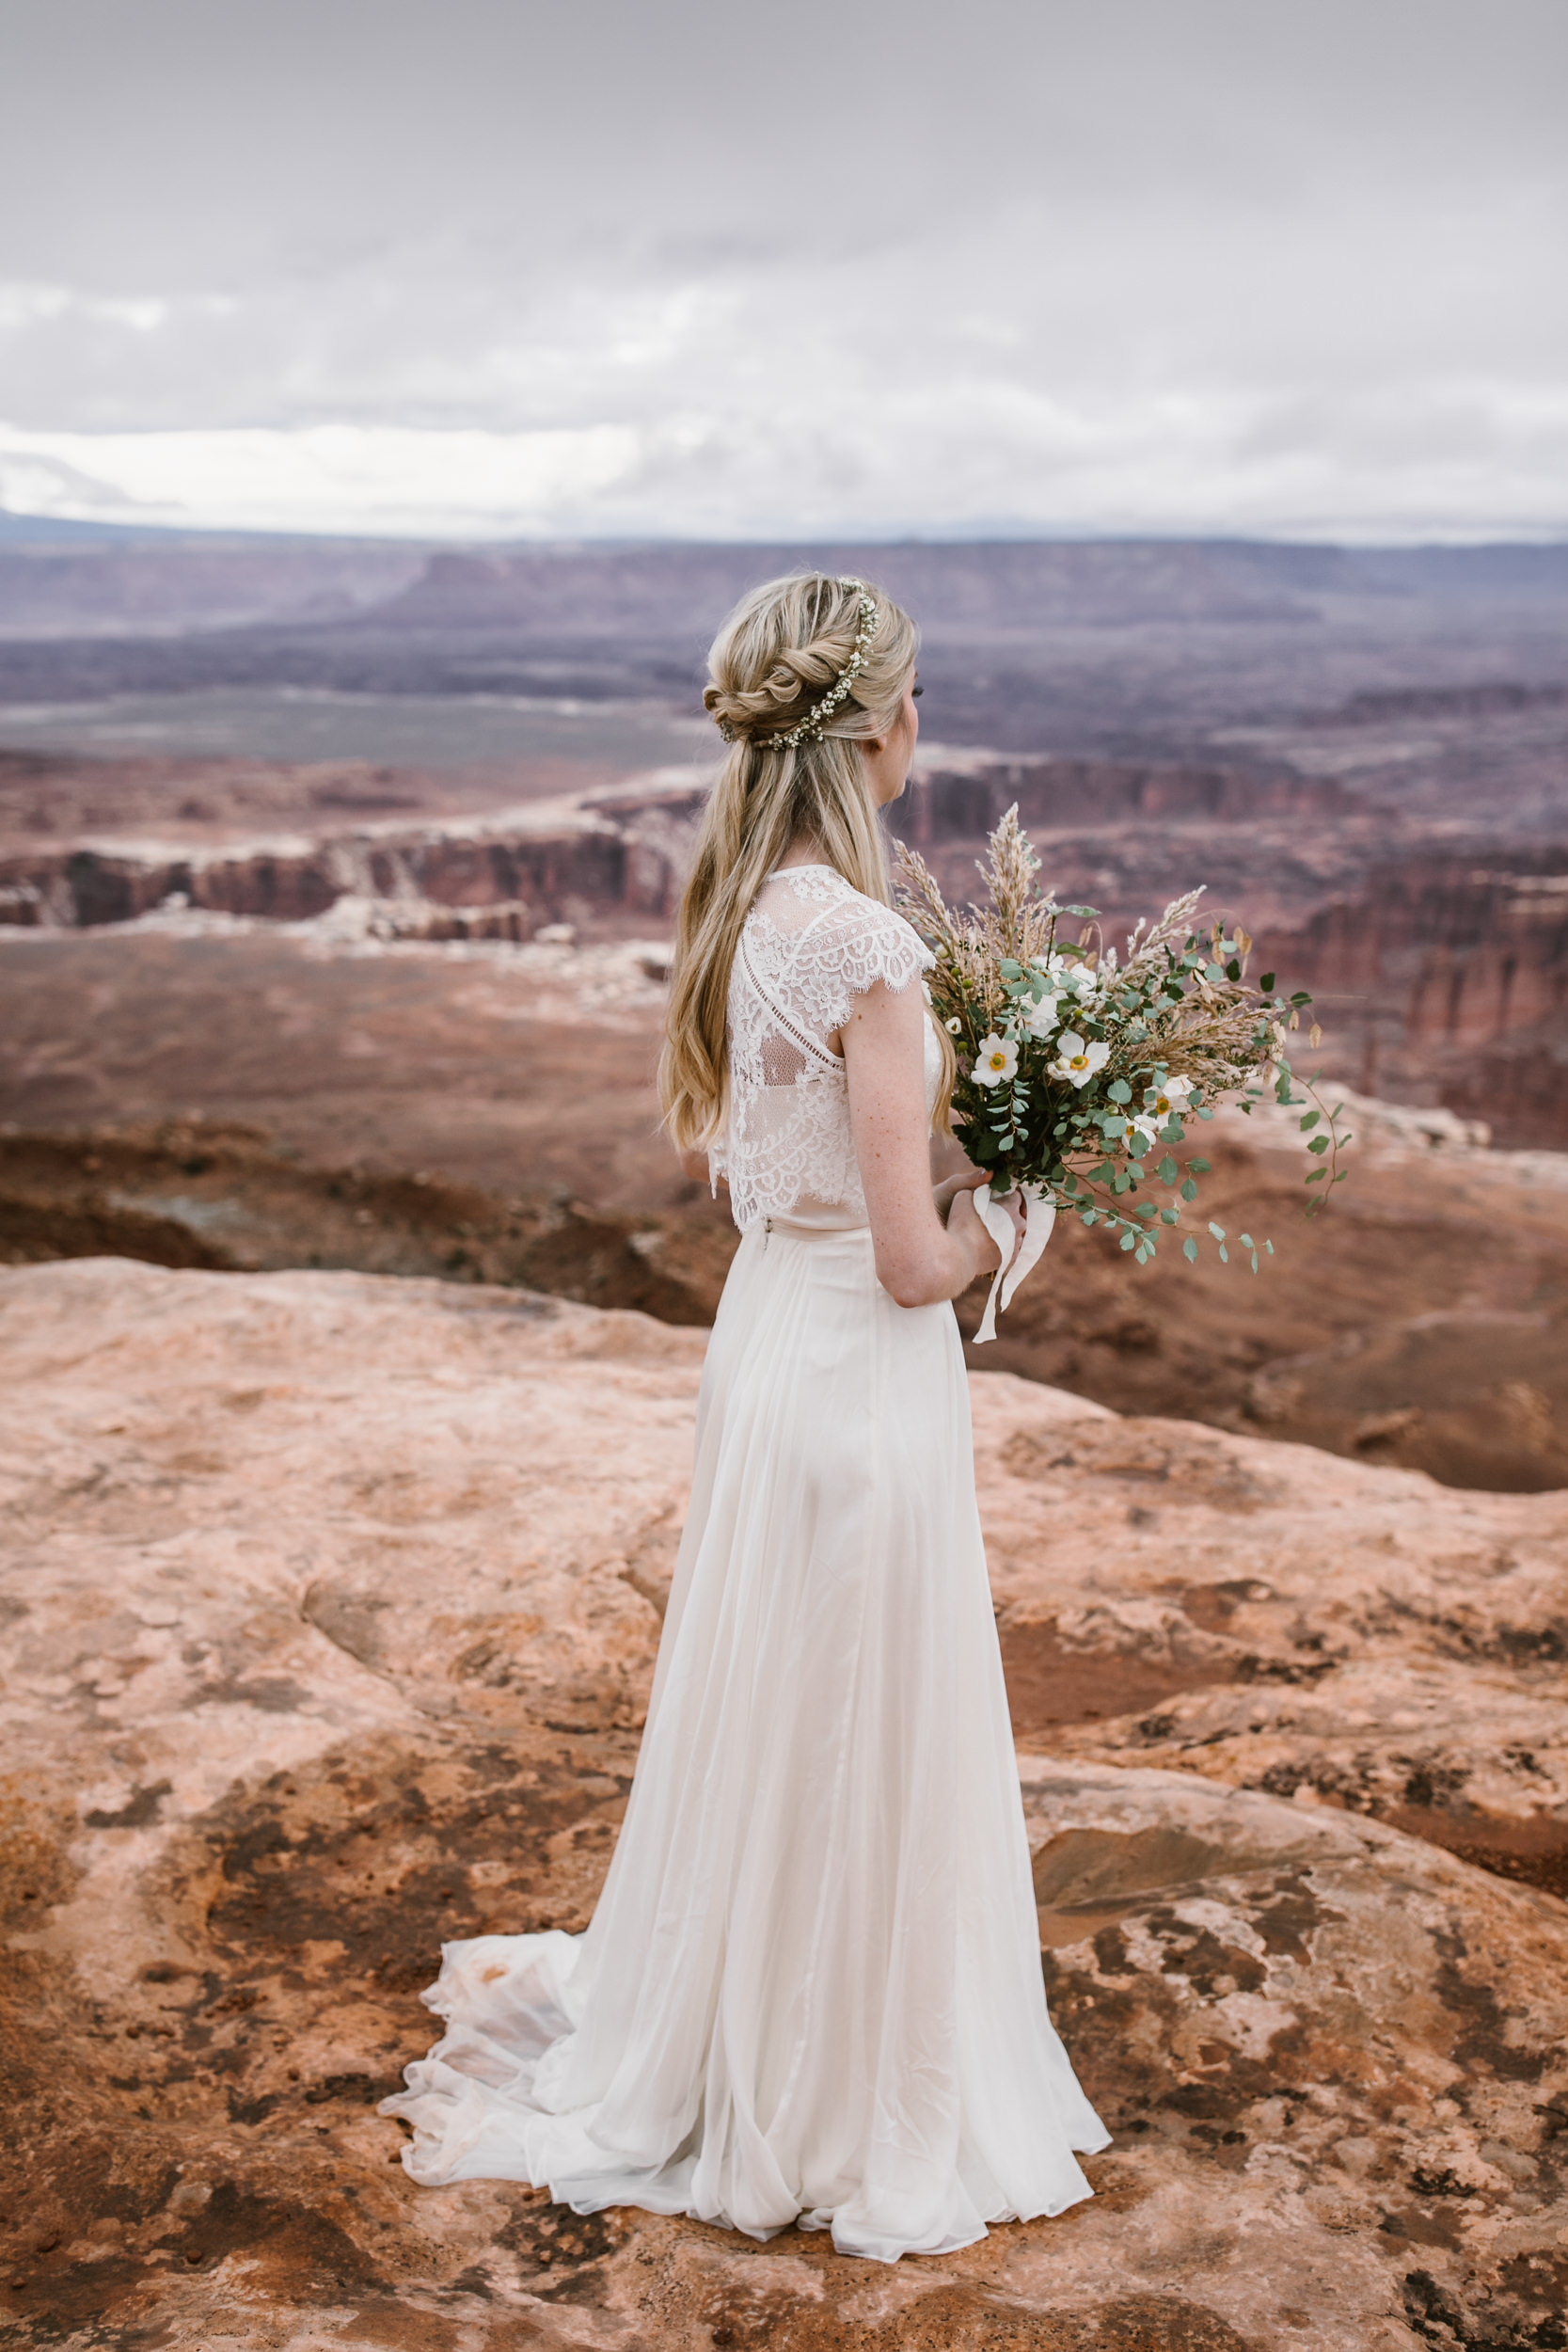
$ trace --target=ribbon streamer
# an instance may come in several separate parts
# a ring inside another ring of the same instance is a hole
[[[1020,1187],[1025,1226],[1015,1260],[1007,1263],[1013,1242],[1013,1228],[1006,1211],[993,1199],[988,1183],[976,1188],[972,1197],[977,1213],[997,1245],[1002,1259],[991,1284],[981,1324],[974,1336],[975,1344],[995,1339],[997,1311],[1006,1310],[1024,1279],[1036,1264],[1051,1238],[1056,1216],[1056,1203],[1039,1187],[1026,1184]]]

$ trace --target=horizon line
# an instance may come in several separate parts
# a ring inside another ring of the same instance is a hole
[[[978,521],[970,526],[926,531],[824,530],[807,533],[756,532],[726,533],[587,532],[485,536],[459,532],[439,532],[279,525],[116,521],[16,509],[0,501],[0,552],[27,546],[102,543],[259,542],[390,548],[479,554],[605,552],[664,548],[870,547],[885,548],[1164,547],[1299,549],[1315,552],[1376,553],[1532,551],[1568,548],[1568,521],[1521,534],[1518,529],[1447,531],[1442,525],[1385,536],[1279,530],[1108,528],[1101,530]]]

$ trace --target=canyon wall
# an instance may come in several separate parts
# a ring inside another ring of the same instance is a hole
[[[200,912],[271,921],[309,922],[345,898],[372,904],[390,935],[527,939],[546,926],[633,918],[643,927],[673,921],[700,788],[678,786],[582,798],[572,805],[526,809],[515,816],[415,826],[390,824],[271,840],[244,848],[131,840],[65,843],[0,857],[0,923],[38,929],[76,929],[125,923],[173,903]]]
[[[1568,850],[1546,850],[1478,865],[1473,858],[1417,858],[1378,867],[1355,899],[1333,901],[1294,930],[1270,932],[1259,941],[1259,956],[1313,993],[1316,1013],[1334,1032],[1338,1070],[1368,1089],[1440,1102],[1464,1116],[1481,1118],[1515,1146],[1568,1145]]]
[[[1248,926],[1259,941],[1257,965],[1310,993],[1328,1038],[1318,1066],[1366,1092],[1447,1104],[1520,1147],[1568,1143],[1568,1047],[1561,1042],[1568,991],[1568,849],[1537,839],[1434,841],[1429,830],[1361,796],[1339,778],[1257,755],[1224,760],[1007,759],[937,752],[890,821],[927,860],[952,903],[970,900],[986,833],[1015,802],[1060,897],[1098,907],[1110,941],[1191,882],[1207,882],[1206,913]],[[254,777],[213,775],[135,799],[135,823],[0,829],[0,926],[47,930],[113,927],[171,910],[263,922],[318,922],[388,938],[527,940],[562,924],[594,937],[661,930],[673,923],[705,788],[700,771],[672,771],[634,784],[470,814],[429,804],[418,780],[361,765],[318,774],[278,803],[289,830],[244,834],[267,800]],[[106,787],[91,813],[112,809]]]

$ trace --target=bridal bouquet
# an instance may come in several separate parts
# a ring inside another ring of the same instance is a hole
[[[1004,1309],[1047,1243],[1059,1210],[1120,1233],[1122,1248],[1144,1265],[1196,1200],[1208,1159],[1180,1155],[1191,1124],[1210,1120],[1220,1099],[1233,1097],[1246,1112],[1270,1090],[1281,1104],[1303,1109],[1316,1210],[1343,1175],[1337,1158],[1350,1138],[1294,1077],[1285,1053],[1309,995],[1277,996],[1272,973],[1254,987],[1244,977],[1252,944],[1243,931],[1195,928],[1199,890],[1179,898],[1129,938],[1125,961],[1089,931],[1071,941],[1059,933],[1063,917],[1095,924],[1096,909],[1060,905],[1035,884],[1039,864],[1013,807],[990,837],[990,858],[981,867],[992,906],[963,917],[949,910],[922,858],[899,847],[897,904],[937,956],[927,994],[958,1049],[953,1111],[971,1162],[992,1172],[974,1200],[1007,1258],[1012,1231],[992,1198],[1018,1189],[1024,1195],[1025,1237],[1012,1267],[995,1279],[977,1339],[994,1338],[998,1297]],[[1273,1245],[1241,1232],[1237,1238],[1254,1271]],[[1229,1256],[1225,1228],[1207,1222],[1222,1262]],[[1180,1247],[1196,1262],[1200,1243],[1190,1232]]]

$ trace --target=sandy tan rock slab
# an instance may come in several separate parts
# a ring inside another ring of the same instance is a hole
[[[990,1387],[975,1419],[987,1531],[1017,1729],[1024,1742],[1121,1761],[1168,1764],[1273,1793],[1370,1812],[1527,1883],[1568,1896],[1568,1494],[1486,1495],[1443,1488],[1419,1472],[1361,1467],[1308,1447],[1234,1438],[1184,1422],[1122,1418],[1059,1392],[1011,1380]]]
[[[1099,2196],[1059,2221],[1005,2228],[962,2255],[880,2270],[791,2231],[770,2244],[627,2212],[581,2219],[514,2186],[413,2189],[373,2104],[430,2035],[418,1997],[443,1936],[586,1920],[625,1801],[685,1492],[703,1335],[517,1294],[342,1275],[223,1276],[82,1260],[0,1276],[0,1502],[7,1525],[0,1878],[13,1999],[5,2029],[9,2140],[0,2298],[18,2344],[283,2352],[777,2346],[784,2352],[1267,2352],[1567,2344],[1568,1906],[1376,1820],[1404,1752],[1456,1757],[1445,1820],[1555,1819],[1552,1661],[1528,1638],[1558,1604],[1559,1499],[1451,1495],[1423,1480],[1170,1423],[1137,1423],[1002,1375],[974,1381],[982,1494],[1017,1708],[1055,1751],[1022,1761],[1052,2003],[1117,2144],[1090,2164]],[[1522,1765],[1482,1766],[1503,1737],[1534,1754],[1546,1797]]]

